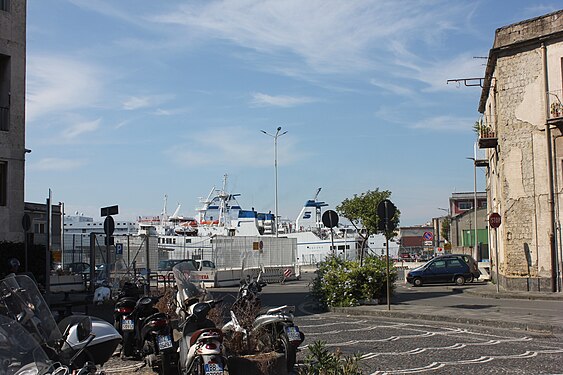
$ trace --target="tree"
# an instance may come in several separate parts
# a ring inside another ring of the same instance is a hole
[[[340,205],[336,207],[336,211],[352,223],[362,239],[360,259],[363,259],[365,246],[370,235],[377,233],[378,223],[380,219],[377,214],[377,206],[382,201],[390,198],[391,192],[387,190],[380,192],[378,187],[373,191],[369,190],[359,195],[354,194],[353,198],[346,198]],[[398,227],[400,212],[401,211],[397,210],[392,220],[394,228]],[[393,231],[385,233],[387,240],[392,238],[397,234]]]
[[[450,232],[451,220],[449,216],[443,219],[441,225],[441,229],[440,233],[442,237],[445,241],[450,242],[450,235],[449,237]]]

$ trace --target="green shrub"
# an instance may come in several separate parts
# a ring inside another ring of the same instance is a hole
[[[342,352],[338,350],[334,353],[329,352],[326,348],[324,342],[320,341],[316,341],[308,346],[310,353],[306,358],[304,365],[299,367],[298,374],[301,375],[361,375],[363,374],[358,365],[360,358],[358,354],[351,356],[343,356]]]
[[[375,257],[367,257],[364,262],[363,266],[359,266],[359,262],[344,260],[335,256],[331,256],[319,264],[316,278],[312,281],[311,292],[318,302],[324,307],[333,307],[356,306],[365,300],[381,299],[386,296],[386,260]],[[390,276],[391,292],[393,292],[395,282],[397,278],[396,270],[391,266],[390,271]]]

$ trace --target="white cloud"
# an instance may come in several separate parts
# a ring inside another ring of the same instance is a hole
[[[97,120],[85,122],[81,122],[76,124],[74,124],[69,127],[64,131],[63,136],[67,141],[71,141],[76,139],[78,137],[83,135],[84,133],[93,132],[97,130],[100,127],[101,119],[97,119]]]
[[[122,106],[124,110],[133,110],[148,107],[150,104],[150,98],[148,97],[131,97],[129,98],[123,102],[123,106]]]
[[[64,56],[39,56],[29,55],[27,62],[26,120],[32,122],[49,114],[66,112],[80,108],[91,107],[97,105],[103,90],[103,75],[100,69],[90,64]]]
[[[256,130],[235,126],[233,127],[211,128],[207,130],[190,133],[190,139],[186,142],[173,145],[166,153],[173,161],[185,167],[195,167],[219,165],[224,165],[258,167],[268,166],[272,165],[272,159],[263,155],[273,156],[273,143],[271,138]],[[278,140],[278,163],[289,165],[304,156],[297,150],[294,138],[289,133]]]
[[[403,86],[391,83],[386,82],[382,82],[375,79],[370,80],[370,82],[373,85],[382,89],[386,91],[388,91],[394,94],[404,96],[410,96],[414,94],[414,91],[406,86],[407,85]]]
[[[300,0],[261,0],[225,1],[193,2],[179,6],[174,12],[163,13],[152,18],[154,22],[184,26],[191,37],[199,31],[200,37],[211,37],[228,40],[248,49],[279,56],[287,54],[293,57],[298,56],[308,66],[321,73],[335,72],[349,74],[355,70],[371,69],[388,65],[390,48],[394,41],[430,44],[440,43],[442,36],[458,27],[459,19],[463,19],[475,5],[439,0],[429,4],[427,0],[409,1],[408,6],[401,2],[393,1],[372,1],[358,0],[340,1],[312,0],[304,2]]]
[[[255,106],[265,106],[288,107],[292,107],[316,101],[314,98],[306,97],[284,96],[283,95],[277,96],[272,96],[267,94],[259,93],[254,93],[252,98],[251,104]]]
[[[471,132],[476,118],[468,118],[449,116],[436,116],[419,120],[410,127],[417,129],[424,129],[440,131],[450,131]]]
[[[146,95],[144,96],[132,96],[123,101],[122,106],[123,110],[135,110],[144,108],[153,107],[157,106],[171,99],[173,95]]]
[[[81,167],[87,163],[83,160],[72,159],[50,158],[43,158],[37,162],[29,165],[28,168],[34,171],[45,171],[49,172],[56,171],[68,171],[77,169]]]

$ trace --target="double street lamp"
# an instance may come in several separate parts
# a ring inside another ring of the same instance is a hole
[[[263,130],[261,132],[273,138],[274,138],[274,154],[275,176],[275,221],[274,219],[276,237],[278,237],[278,183],[277,160],[277,142],[278,138],[287,133],[287,131],[280,133],[282,128],[278,127],[275,134],[270,134]]]

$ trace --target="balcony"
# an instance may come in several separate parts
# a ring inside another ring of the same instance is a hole
[[[549,92],[549,112],[548,123],[559,127],[563,127],[563,115],[562,90],[554,90]]]
[[[479,131],[479,138],[478,142],[479,148],[483,149],[484,148],[496,148],[497,144],[498,144],[498,140],[494,131],[493,131],[488,127],[482,127]]]

